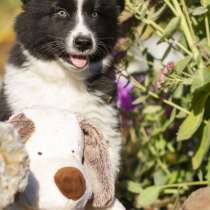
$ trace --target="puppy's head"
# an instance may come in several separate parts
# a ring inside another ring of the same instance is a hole
[[[60,60],[66,65],[80,70],[88,67],[92,63],[98,62],[102,60],[110,54],[116,42],[118,32],[117,19],[118,16],[123,7],[123,0],[22,0],[23,4],[23,11],[17,19],[15,28],[17,33],[17,39],[20,44],[34,56],[40,59],[47,60]]]

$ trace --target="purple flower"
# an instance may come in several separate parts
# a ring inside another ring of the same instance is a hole
[[[133,88],[132,84],[130,83],[129,82],[126,78],[120,77],[117,81],[117,103],[118,107],[122,109],[123,111],[128,112],[132,111],[134,107],[134,105],[132,104],[134,100],[134,97],[131,95]]]

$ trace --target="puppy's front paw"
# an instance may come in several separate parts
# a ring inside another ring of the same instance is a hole
[[[7,123],[1,122],[0,125],[0,193],[0,209],[3,209],[14,201],[14,195],[18,192],[20,192],[24,190],[27,184],[27,180],[29,169],[29,159],[27,154],[24,148],[24,146],[21,142],[19,136],[15,130],[11,125]]]

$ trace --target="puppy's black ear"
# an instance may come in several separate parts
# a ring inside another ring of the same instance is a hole
[[[116,0],[117,8],[118,8],[119,14],[124,10],[125,4],[125,0]]]

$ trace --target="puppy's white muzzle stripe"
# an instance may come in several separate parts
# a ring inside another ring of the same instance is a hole
[[[84,0],[78,0],[77,3],[76,21],[76,23],[74,29],[70,31],[68,36],[66,40],[67,46],[67,51],[73,54],[81,54],[74,46],[74,40],[79,36],[89,37],[92,41],[93,44],[92,49],[91,49],[86,52],[83,53],[90,54],[91,54],[95,52],[96,48],[96,39],[93,32],[90,30],[88,26],[85,22],[83,8]]]

